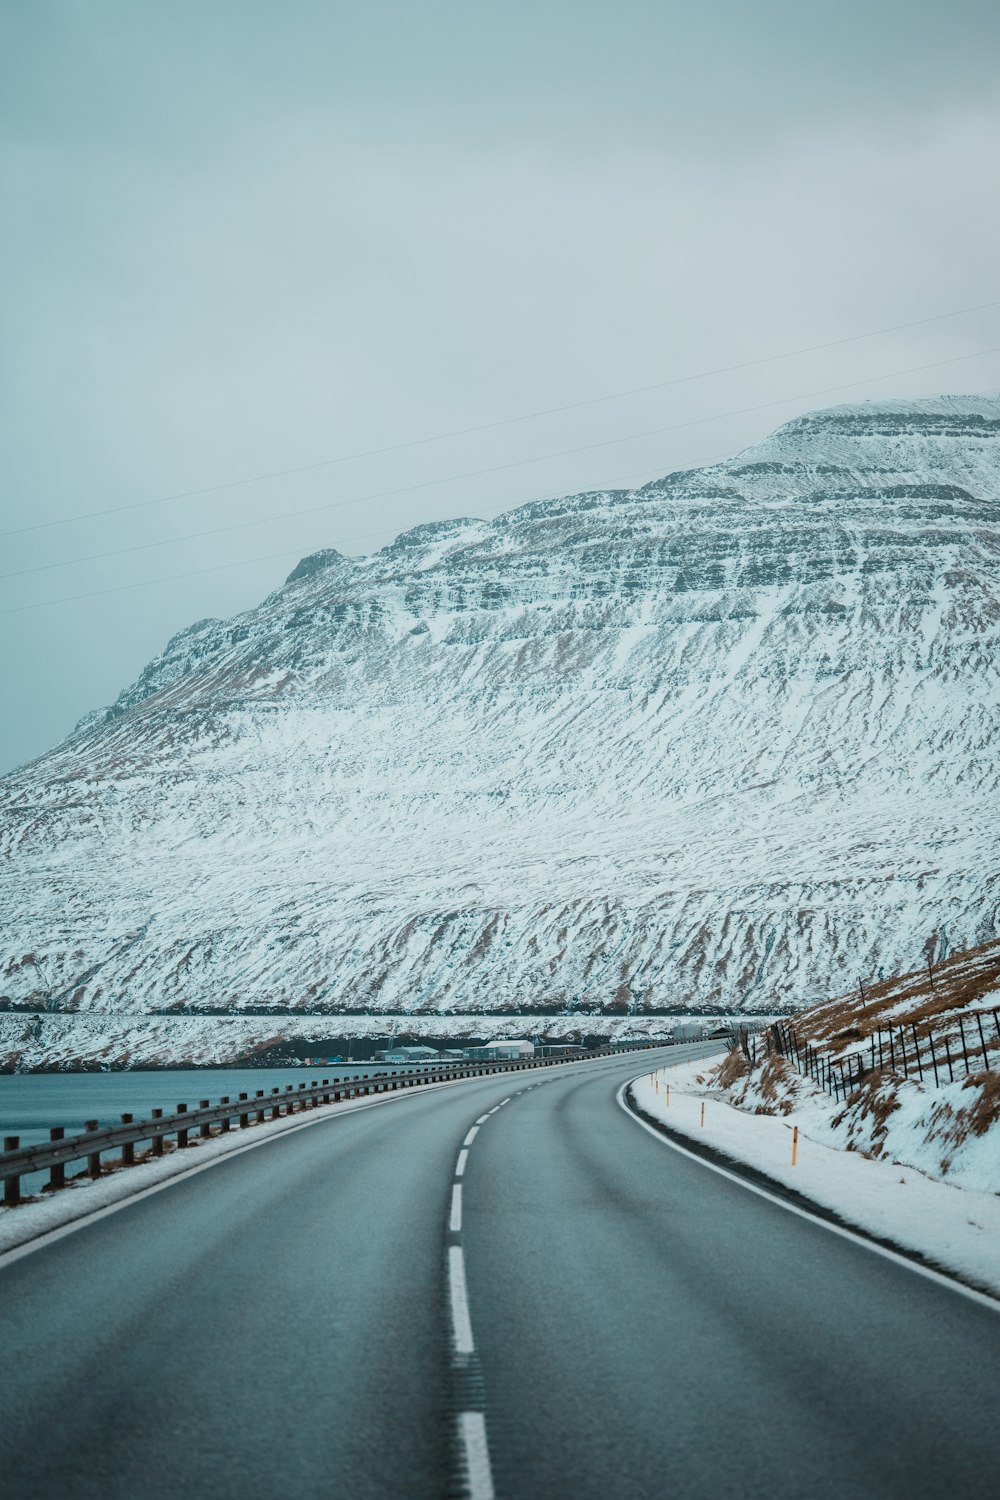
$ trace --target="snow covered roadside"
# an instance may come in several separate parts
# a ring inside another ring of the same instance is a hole
[[[194,1137],[184,1151],[171,1150],[172,1142],[168,1142],[166,1156],[141,1162],[131,1168],[116,1168],[96,1180],[84,1176],[68,1183],[65,1189],[31,1199],[14,1208],[0,1209],[0,1266],[6,1253],[95,1213],[168,1185],[172,1180],[212,1165],[221,1158],[263,1143],[290,1131],[302,1129],[338,1114],[400,1102],[449,1085],[442,1083],[429,1085],[415,1093],[408,1091],[346,1100],[309,1111],[204,1140]]]
[[[714,1058],[673,1065],[635,1079],[628,1092],[641,1112],[695,1143],[710,1146],[835,1213],[844,1222],[922,1256],[936,1266],[981,1289],[1000,1297],[1000,1195],[935,1180],[913,1167],[826,1145],[816,1138],[829,1128],[830,1101],[816,1089],[818,1100],[803,1094],[788,1115],[751,1114],[727,1104],[712,1079],[719,1062]],[[793,1126],[799,1125],[797,1165],[791,1164]]]

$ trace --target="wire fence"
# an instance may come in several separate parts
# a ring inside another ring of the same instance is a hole
[[[1000,1060],[1000,1015],[996,1009],[953,1018],[955,1025],[947,1028],[909,1022],[874,1029],[858,1050],[836,1057],[801,1038],[790,1024],[775,1022],[764,1031],[762,1045],[765,1056],[780,1056],[838,1100],[847,1098],[870,1074],[886,1070],[936,1087],[996,1067]],[[735,1041],[753,1067],[759,1059],[758,1037],[740,1027]]]

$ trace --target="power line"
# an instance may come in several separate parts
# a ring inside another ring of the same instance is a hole
[[[239,567],[249,566],[259,562],[278,560],[292,556],[301,557],[303,550],[300,546],[241,560],[149,579],[136,581],[88,592],[1,609],[0,616],[23,612],[78,601],[208,574]],[[635,478],[662,474],[662,465],[652,469],[637,471],[605,482],[598,490]],[[342,539],[342,546],[393,533],[393,527],[383,527],[378,530]],[[490,512],[469,520],[490,520],[508,512],[502,510]],[[540,502],[536,500],[521,503],[527,505]],[[709,461],[710,463],[721,462],[722,458]],[[522,507],[516,506],[509,509],[515,510]]]
[[[484,432],[545,416],[557,414],[744,370],[885,335],[1000,306],[999,299],[993,301],[796,349],[678,377],[644,386],[521,414],[511,417],[314,462],[249,476],[93,511],[54,519],[0,532],[0,537],[13,536],[215,493],[252,484],[295,475],[366,458],[380,456],[434,443]]]
[[[197,570],[188,570],[172,575],[113,586],[98,590],[1,609],[0,616],[29,611],[98,597],[203,575],[301,554],[301,543],[299,546],[238,561],[220,564]],[[662,465],[654,469],[633,472],[605,482],[599,489],[633,478],[662,474]],[[387,527],[374,532],[342,539],[342,545],[391,533],[393,528]],[[697,466],[703,470],[726,460],[727,454],[704,462]],[[477,519],[491,519],[506,512],[487,512]],[[990,387],[975,394],[983,395],[991,393]],[[526,501],[521,506],[538,502]],[[512,510],[523,508],[515,505]]]
[[[528,458],[388,489],[355,497],[232,523],[198,532],[140,543],[96,554],[17,569],[0,574],[1,580],[107,559],[193,540],[198,540],[256,526],[285,521],[349,506],[416,492],[437,486],[486,476],[533,464],[686,429],[692,427],[856,388],[869,384],[1000,352],[1000,345],[994,347],[797,395],[685,421],[572,448],[562,449]]]

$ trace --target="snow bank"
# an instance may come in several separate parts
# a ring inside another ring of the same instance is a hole
[[[987,1193],[1000,1194],[1000,1073],[984,1071],[935,1088],[881,1069],[870,1073],[846,1101],[837,1102],[779,1056],[772,1056],[751,1069],[742,1054],[734,1052],[712,1070],[709,1082],[733,1107],[753,1114],[781,1114],[820,1144],[914,1167],[926,1175]]]
[[[630,1094],[640,1111],[683,1135],[747,1164],[837,1214],[842,1220],[921,1256],[964,1281],[1000,1296],[1000,1155],[996,1125],[978,1137],[967,1134],[950,1159],[965,1163],[954,1179],[968,1184],[961,1187],[926,1174],[938,1151],[948,1148],[948,1112],[963,1106],[964,1082],[932,1093],[907,1084],[901,1103],[887,1116],[899,1118],[880,1140],[881,1156],[865,1156],[859,1147],[875,1138],[873,1110],[860,1105],[850,1114],[797,1074],[779,1069],[751,1083],[729,1055],[726,1059],[676,1064],[634,1080]],[[799,1125],[797,1165],[791,1164],[793,1126]],[[890,1160],[889,1146],[915,1161]]]

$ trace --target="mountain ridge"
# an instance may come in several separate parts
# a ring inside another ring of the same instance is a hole
[[[59,747],[0,781],[1,993],[16,1003],[43,992],[34,963],[41,960],[69,1012],[125,1018],[182,1005],[446,1015],[595,1007],[623,1023],[651,1007],[782,1009],[839,989],[852,973],[909,968],[922,943],[969,947],[998,930],[995,827],[1000,617],[1000,396],[857,403],[797,417],[731,460],[643,485],[530,503],[495,518],[423,523],[367,557],[312,553],[255,609],[181,630],[109,708],[87,716]]]

